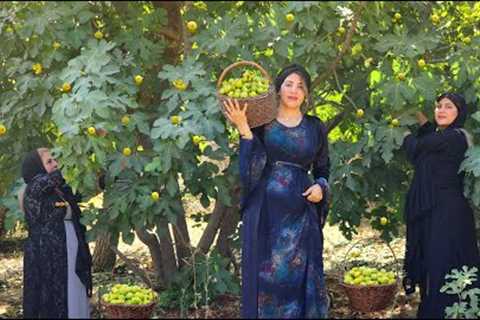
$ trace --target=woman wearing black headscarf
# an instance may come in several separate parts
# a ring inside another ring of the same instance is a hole
[[[403,283],[406,294],[413,293],[417,284],[420,288],[421,301],[417,314],[418,318],[443,318],[445,308],[457,302],[457,296],[440,293],[440,289],[445,283],[445,275],[455,268],[460,269],[464,264],[471,267],[480,265],[480,259],[476,241],[474,217],[471,209],[463,194],[463,174],[458,173],[460,165],[464,158],[465,152],[469,144],[469,136],[463,128],[467,115],[467,106],[463,97],[454,93],[445,93],[438,97],[435,109],[435,123],[429,122],[422,112],[416,115],[421,126],[416,135],[410,134],[406,136],[403,145],[409,160],[415,167],[415,173],[406,199],[405,218],[407,226],[406,253],[404,266],[405,276]]]
[[[24,211],[28,234],[24,247],[24,272],[23,309],[25,318],[90,318],[89,298],[92,292],[91,265],[91,257],[88,245],[85,239],[85,227],[80,224],[80,210],[77,204],[78,197],[73,194],[71,189],[65,182],[56,162],[45,147],[27,153],[22,165],[22,176],[27,185],[21,202]]]
[[[237,101],[230,101],[225,104],[228,118],[238,129],[242,138],[240,142],[240,173],[243,193],[241,203],[242,223],[242,288],[241,313],[243,318],[327,318],[328,300],[323,270],[323,237],[322,228],[325,222],[328,208],[327,201],[329,166],[327,131],[325,126],[318,118],[304,114],[311,83],[309,74],[302,66],[294,64],[282,70],[276,78],[275,87],[279,97],[278,115],[271,123],[250,130],[245,114],[247,106],[239,106]],[[309,174],[310,169],[314,179]]]

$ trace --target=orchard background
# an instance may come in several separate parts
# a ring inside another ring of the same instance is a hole
[[[238,292],[239,260],[239,223],[238,134],[221,115],[216,94],[216,82],[222,70],[238,60],[250,60],[261,64],[273,78],[281,68],[292,62],[304,64],[313,78],[312,103],[309,112],[323,120],[329,127],[332,197],[329,225],[337,225],[347,239],[354,237],[362,221],[367,221],[387,242],[402,236],[403,202],[413,172],[400,148],[404,132],[415,123],[414,111],[423,110],[431,119],[435,97],[451,89],[464,95],[471,111],[466,127],[475,139],[480,137],[480,115],[478,109],[480,82],[480,2],[287,2],[204,2],[200,1],[74,2],[1,2],[0,7],[0,197],[0,229],[4,236],[22,227],[23,216],[18,207],[17,193],[23,185],[19,168],[24,154],[35,147],[50,146],[60,161],[66,179],[85,199],[83,222],[89,227],[88,238],[95,244],[94,269],[99,271],[113,268],[119,239],[130,245],[137,236],[148,248],[153,267],[153,284],[157,289],[181,288],[193,277],[193,287],[205,285],[197,276],[197,264],[208,275],[208,267],[214,268],[216,275],[210,289],[217,293]],[[480,207],[480,147],[471,147],[463,166],[467,175],[465,192],[474,206]],[[192,219],[208,223],[196,245],[192,244],[186,222]],[[193,214],[186,209],[194,198],[204,207]],[[194,290],[190,299],[195,304],[201,295]],[[86,201],[98,195],[103,195],[95,205]],[[98,182],[103,175],[106,187],[102,192]]]

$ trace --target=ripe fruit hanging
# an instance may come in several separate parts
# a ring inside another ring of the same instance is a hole
[[[129,124],[130,120],[130,119],[128,115],[124,115],[121,120],[122,124],[125,125],[125,126]]]
[[[196,22],[192,20],[187,22],[187,30],[191,33],[195,33],[197,30],[198,26]]]
[[[296,19],[295,18],[294,14],[290,13],[288,13],[285,17],[287,22],[291,23],[292,22]]]
[[[94,33],[94,37],[99,40],[103,38],[104,36],[104,35],[101,31],[97,31]]]
[[[2,136],[6,134],[7,130],[7,128],[2,124],[0,124],[0,136]]]
[[[135,84],[138,86],[140,86],[143,82],[144,79],[143,76],[139,75],[136,75],[134,78]]]
[[[155,191],[156,192],[152,192],[151,195],[151,199],[155,202],[159,200],[159,193]]]
[[[181,79],[177,79],[173,81],[173,84],[176,89],[180,91],[185,91],[187,87],[187,84]]]
[[[362,109],[357,109],[356,112],[356,117],[358,118],[362,118],[364,115],[364,110]]]
[[[35,75],[40,75],[42,73],[43,69],[42,64],[38,63],[34,63],[36,64],[33,64],[32,69]]]
[[[197,145],[202,141],[205,139],[203,137],[198,135],[194,135],[192,138],[192,140],[193,144]]]
[[[128,157],[129,156],[133,153],[132,152],[130,148],[129,147],[125,147],[122,152],[124,156]]]
[[[180,116],[176,115],[175,116],[171,116],[170,120],[173,125],[178,125],[180,124],[182,119],[181,118]]]
[[[62,86],[62,92],[63,92],[67,93],[71,91],[71,84],[67,82],[65,82]]]
[[[96,133],[96,128],[94,127],[89,127],[87,130],[88,134],[92,136],[94,136]]]
[[[352,48],[352,55],[354,56],[361,53],[363,49],[363,48],[362,44],[359,43],[355,44]]]

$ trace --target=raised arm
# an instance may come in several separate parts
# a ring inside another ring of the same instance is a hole
[[[48,174],[44,174],[40,175],[33,180],[27,188],[27,192],[29,193],[29,196],[36,199],[53,192],[55,188],[62,186],[65,182],[62,175],[60,170],[56,170]]]
[[[402,146],[406,152],[409,159],[412,164],[421,152],[435,152],[444,150],[453,144],[457,143],[461,143],[464,138],[462,133],[461,133],[456,130],[452,130],[434,131],[434,125],[427,121],[423,126],[419,128],[417,135],[410,134],[405,137]]]

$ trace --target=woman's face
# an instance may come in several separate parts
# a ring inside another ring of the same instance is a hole
[[[300,109],[301,105],[305,99],[306,93],[305,84],[302,77],[296,73],[292,73],[285,79],[281,86],[280,91],[280,103],[285,107],[295,109]]]
[[[58,164],[56,160],[50,155],[50,152],[46,151],[44,151],[40,153],[40,156],[44,167],[48,174],[58,169]]]
[[[454,103],[448,98],[443,98],[436,104],[435,111],[435,120],[438,126],[442,128],[446,128],[447,127],[454,122],[458,115],[458,110]]]

